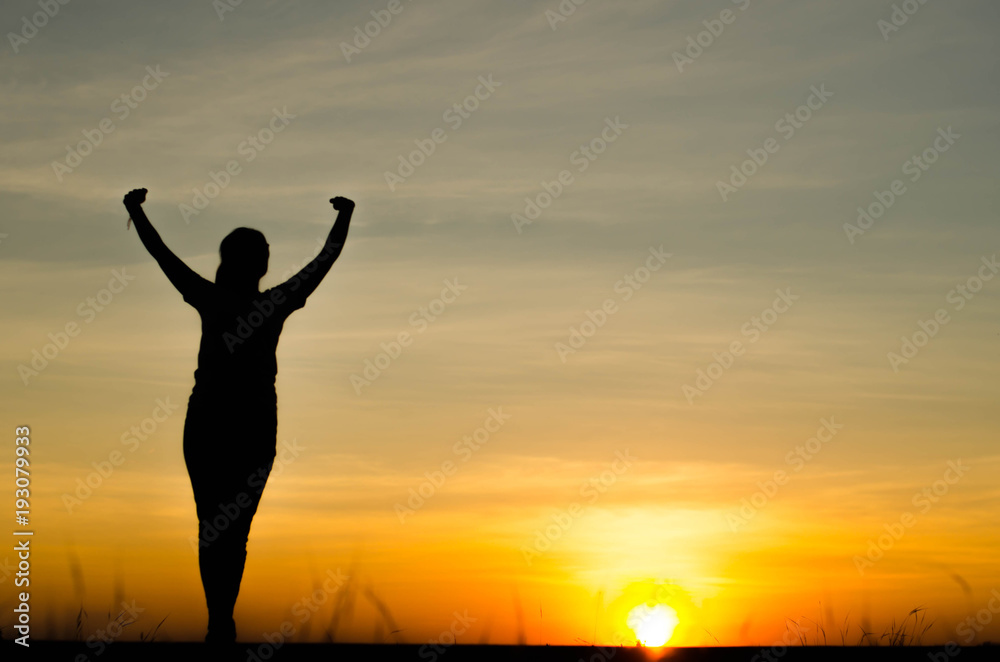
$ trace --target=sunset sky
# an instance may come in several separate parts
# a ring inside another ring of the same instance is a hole
[[[324,283],[286,324],[278,349],[279,457],[254,522],[236,618],[241,641],[258,641],[291,621],[297,640],[324,640],[339,596],[347,596],[335,640],[437,642],[463,617],[459,642],[554,644],[633,641],[627,611],[654,597],[679,613],[675,645],[771,645],[797,620],[809,641],[839,642],[846,618],[849,643],[925,606],[930,642],[998,640],[1000,524],[997,378],[1000,308],[997,155],[1000,151],[1000,4],[987,0],[875,1],[724,0],[345,2],[306,0],[71,1],[44,17],[38,0],[6,0],[0,10],[0,161],[3,417],[10,439],[0,465],[12,476],[14,426],[31,426],[34,636],[72,637],[81,605],[89,614],[83,637],[98,631],[122,599],[145,610],[124,639],[164,622],[157,639],[201,640],[207,618],[192,538],[198,525],[180,443],[199,341],[199,320],[145,251],[120,201],[128,189],[148,187],[146,213],[168,245],[197,272],[214,280],[220,240],[236,226],[257,227],[271,243],[270,270],[261,288],[280,283],[314,256],[336,216],[327,199],[344,195],[358,203],[346,247]],[[0,551],[0,627],[12,624],[14,556]],[[352,579],[332,594],[321,588],[338,571]],[[977,634],[961,621],[992,613]],[[318,611],[302,611],[314,590]]]

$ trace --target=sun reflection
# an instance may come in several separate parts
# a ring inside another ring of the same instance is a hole
[[[671,638],[679,622],[677,612],[672,608],[664,604],[658,604],[651,606],[641,603],[630,611],[627,618],[627,625],[631,628],[642,645],[648,647],[659,647],[665,645]]]

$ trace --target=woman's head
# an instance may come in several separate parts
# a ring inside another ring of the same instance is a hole
[[[257,230],[241,227],[235,229],[224,238],[220,245],[221,262],[217,272],[216,283],[233,289],[242,290],[252,288],[256,290],[260,279],[267,271],[269,255],[269,247],[263,234]]]

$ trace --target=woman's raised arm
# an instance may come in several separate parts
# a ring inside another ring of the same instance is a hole
[[[145,214],[141,205],[145,200],[147,189],[135,189],[125,195],[123,202],[144,246],[161,268],[169,280],[182,295],[187,302],[197,306],[196,302],[200,300],[202,294],[211,287],[212,283],[195,272],[167,247]]]
[[[305,304],[305,299],[312,293],[327,274],[341,252],[347,236],[355,204],[352,200],[341,197],[335,197],[329,201],[339,213],[335,222],[320,253],[297,273],[275,289],[279,289],[300,307]]]

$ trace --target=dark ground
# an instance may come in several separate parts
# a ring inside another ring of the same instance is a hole
[[[786,662],[834,660],[852,662],[911,660],[945,662],[952,659],[968,662],[983,660],[1000,661],[1000,648],[993,646],[945,649],[941,647],[791,647],[784,651],[779,648],[745,648],[729,647],[665,649],[661,652],[634,648],[609,648],[574,646],[544,646],[456,645],[435,650],[427,646],[414,645],[328,644],[285,644],[275,651],[264,644],[238,644],[231,650],[212,649],[202,644],[180,643],[114,643],[99,655],[85,644],[65,642],[34,642],[28,649],[8,641],[0,642],[0,660],[38,659],[53,662],[123,661],[128,662],[188,662],[237,660],[241,662],[357,660],[396,660],[436,662],[487,661],[602,662],[609,659],[618,662],[649,662],[653,660],[669,660],[675,662]]]

